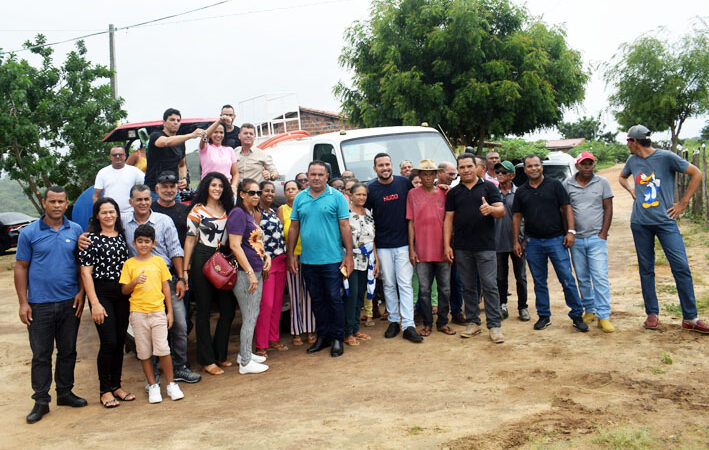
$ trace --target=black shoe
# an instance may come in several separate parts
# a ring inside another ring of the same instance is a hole
[[[307,349],[306,353],[311,354],[320,351],[330,346],[331,345],[331,341],[330,340],[323,337],[318,337],[315,343]]]
[[[50,412],[49,405],[45,403],[40,403],[36,402],[31,412],[26,416],[26,420],[28,424],[32,424],[37,422],[41,420],[43,416]]]
[[[534,329],[537,330],[542,330],[546,328],[551,325],[551,321],[550,317],[546,316],[540,316],[538,320],[534,325]]]
[[[332,341],[332,346],[330,354],[331,354],[331,357],[338,357],[342,355],[344,351],[343,347],[343,343],[340,339],[336,339]]]
[[[460,325],[467,325],[464,314],[462,312],[452,316],[452,323]]]
[[[423,342],[423,337],[417,332],[415,327],[411,326],[405,329],[403,333],[403,338],[408,340],[414,343],[419,343]]]
[[[583,332],[588,332],[589,329],[587,324],[584,321],[582,316],[578,316],[580,317],[572,317],[573,327],[577,329],[578,331]]]
[[[70,392],[69,393],[57,398],[57,405],[60,406],[83,407],[88,405],[86,400],[77,396],[74,393]]]
[[[500,305],[500,307],[501,311],[503,320],[508,318],[509,316],[508,308],[506,303],[504,303]]]
[[[388,328],[385,333],[385,338],[393,338],[398,335],[401,329],[400,324],[395,322],[390,322]]]

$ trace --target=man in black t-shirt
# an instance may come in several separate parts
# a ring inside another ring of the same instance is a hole
[[[189,134],[177,135],[181,120],[181,115],[179,111],[173,108],[168,108],[163,115],[163,130],[151,133],[146,154],[147,164],[145,179],[145,184],[149,186],[153,194],[153,200],[158,200],[155,191],[158,176],[165,171],[171,171],[179,174],[177,185],[179,189],[187,189],[187,169],[185,161],[185,142],[190,139],[206,137],[205,130],[198,128]]]
[[[528,263],[534,282],[538,320],[534,326],[534,330],[542,330],[551,325],[550,298],[547,284],[548,266],[548,259],[550,259],[563,289],[566,302],[571,310],[569,314],[575,328],[579,331],[585,332],[589,329],[582,317],[584,311],[572,271],[568,248],[573,247],[575,235],[574,217],[568,194],[559,180],[543,177],[543,167],[541,159],[538,155],[527,155],[524,159],[524,170],[529,180],[517,189],[513,203],[513,228],[512,233],[515,243],[514,252],[520,258],[525,250]],[[519,235],[522,217],[524,220],[526,237],[522,244],[516,239]]]
[[[492,183],[478,176],[477,171],[481,167],[485,168],[485,163],[476,164],[475,156],[469,153],[463,153],[457,157],[458,165],[457,169],[461,179],[460,184],[450,189],[446,201],[446,213],[444,223],[444,250],[447,258],[451,263],[455,260],[461,277],[465,307],[466,330],[461,333],[461,337],[469,338],[482,332],[476,279],[479,275],[485,303],[486,324],[492,341],[496,343],[504,342],[501,326],[502,317],[496,279],[497,275],[497,263],[494,234],[494,219],[504,216],[505,211],[499,191]]]
[[[221,108],[220,119],[225,125],[225,135],[222,144],[224,146],[228,146],[234,149],[242,145],[238,137],[240,129],[234,125],[235,119],[235,112],[233,106],[226,104]]]
[[[408,191],[413,188],[408,178],[393,175],[393,169],[390,156],[385,153],[379,153],[374,158],[374,168],[378,178],[369,183],[369,190],[365,208],[372,210],[376,229],[375,242],[380,265],[389,325],[384,337],[393,338],[404,328],[403,337],[415,343],[424,341],[415,328],[414,320],[412,279],[414,270],[409,259],[408,238],[408,224],[406,218],[406,210]]]

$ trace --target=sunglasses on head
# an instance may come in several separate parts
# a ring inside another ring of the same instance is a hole
[[[158,181],[161,183],[168,182],[175,182],[177,179],[175,175],[169,174],[171,175],[164,175],[160,177]]]
[[[249,196],[254,196],[256,195],[261,196],[262,194],[262,190],[256,190],[258,191],[250,190],[248,191],[242,191],[245,193]]]

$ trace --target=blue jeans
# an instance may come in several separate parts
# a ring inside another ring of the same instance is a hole
[[[385,299],[389,322],[400,323],[403,329],[414,325],[412,276],[414,271],[409,259],[408,246],[394,248],[378,248],[377,253],[379,258]]]
[[[669,262],[676,286],[684,320],[691,320],[697,318],[697,311],[692,278],[683,241],[676,223],[664,225],[642,225],[631,223],[631,230],[633,235],[638,261],[642,292],[646,314],[659,314],[659,309],[655,286],[655,275],[654,271],[655,261],[655,237],[657,237]]]
[[[31,381],[34,392],[32,398],[38,403],[49,404],[51,398],[49,394],[52,378],[52,356],[56,340],[57,351],[55,371],[55,386],[58,397],[69,394],[74,387],[74,371],[76,360],[76,344],[79,322],[73,307],[73,299],[63,301],[46,303],[30,303],[33,319],[28,326],[29,339],[32,352],[31,375]]]
[[[462,286],[456,263],[454,261],[451,266],[450,283],[450,310],[451,316],[459,315],[462,311],[463,304],[462,291]]]
[[[595,313],[599,319],[608,319],[610,315],[610,293],[608,277],[608,242],[595,235],[584,238],[577,238],[571,250],[572,260],[584,309],[588,313]]]
[[[554,238],[540,239],[528,237],[526,241],[526,249],[527,261],[533,278],[537,313],[541,317],[551,317],[549,292],[547,283],[548,271],[548,259],[551,261],[559,281],[562,286],[566,303],[571,309],[568,316],[573,318],[582,316],[584,311],[578,292],[576,284],[571,268],[571,263],[568,250],[563,245],[563,235]]]
[[[316,265],[302,264],[302,269],[307,289],[311,299],[311,306],[315,317],[317,337],[332,340],[344,340],[345,317],[343,284],[342,275],[339,270],[340,262],[330,264]]]
[[[173,326],[169,329],[168,337],[174,369],[179,369],[187,366],[187,316],[186,297],[180,300],[176,293],[176,286],[177,278],[173,277],[169,282],[173,313]]]

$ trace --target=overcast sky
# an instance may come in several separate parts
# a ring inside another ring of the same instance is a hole
[[[238,104],[242,100],[269,93],[294,92],[301,106],[339,112],[339,103],[332,93],[333,86],[340,80],[347,81],[350,75],[338,66],[337,60],[342,48],[345,29],[354,21],[367,19],[369,11],[369,0],[279,0],[245,1],[233,0],[221,5],[149,25],[116,32],[116,47],[119,95],[124,98],[129,121],[157,120],[168,106],[180,109],[184,117],[213,117],[224,103]],[[580,51],[587,66],[592,67],[609,59],[623,42],[631,41],[642,34],[663,29],[664,37],[675,39],[693,27],[707,27],[696,20],[699,15],[709,24],[709,1],[609,0],[583,1],[555,0],[531,0],[525,3],[529,11],[549,25],[559,25],[565,28],[569,46]],[[23,42],[41,32],[52,42],[107,29],[110,22],[119,28],[212,4],[218,1],[97,0],[83,1],[74,0],[25,2],[4,0],[0,5],[0,46],[5,51],[21,48]],[[571,121],[582,115],[602,115],[610,130],[617,127],[607,107],[607,93],[599,71],[589,80],[583,105],[567,112],[565,119]],[[108,38],[105,34],[85,39],[89,58],[94,62],[109,65]],[[688,120],[680,137],[697,136],[707,118]],[[61,61],[74,43],[55,45],[55,57]],[[556,130],[539,130],[532,138],[557,138]],[[19,56],[27,58],[30,54],[22,51]]]

